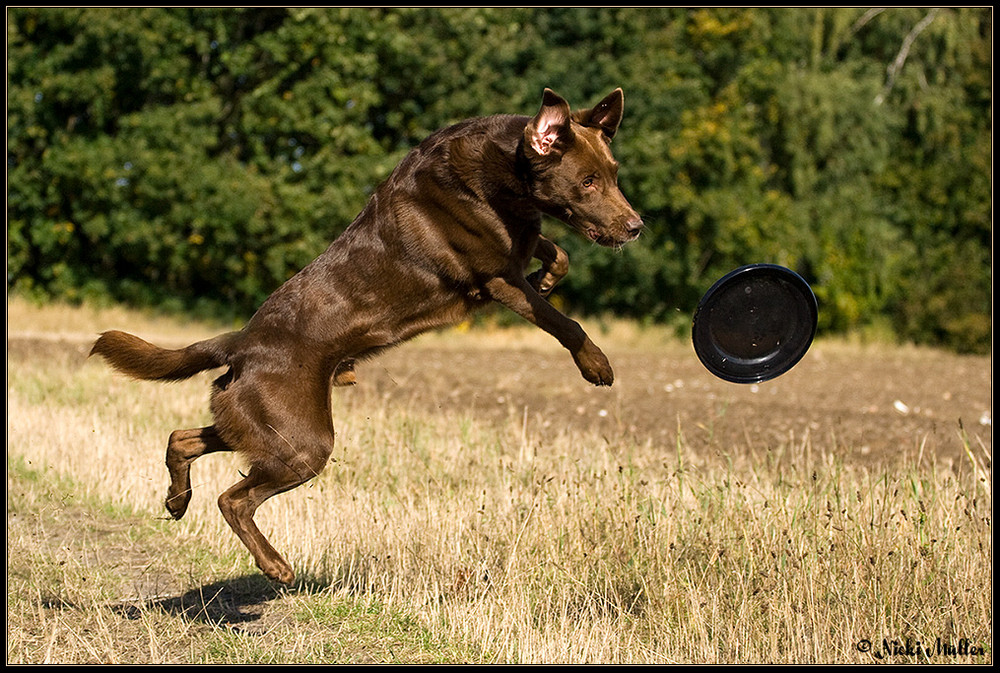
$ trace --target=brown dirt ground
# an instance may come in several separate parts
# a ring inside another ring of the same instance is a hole
[[[981,457],[980,441],[992,454],[991,397],[991,361],[984,357],[966,357],[924,349],[816,344],[791,371],[773,380],[754,385],[732,384],[714,377],[701,364],[692,350],[676,343],[665,349],[616,352],[612,343],[604,345],[617,375],[611,388],[597,388],[583,381],[567,353],[561,350],[432,348],[403,346],[359,367],[358,391],[379,394],[386,404],[405,404],[431,411],[451,410],[502,423],[524,424],[535,433],[595,430],[609,438],[662,444],[667,455],[676,448],[679,431],[684,445],[696,451],[734,453],[810,443],[815,451],[832,451],[846,460],[868,463],[909,455],[968,461],[960,428]],[[356,391],[336,389],[333,395],[350,395]]]
[[[358,366],[358,386],[334,389],[335,404],[396,406],[418,412],[446,412],[522,427],[537,435],[596,431],[610,441],[623,440],[663,445],[665,455],[673,455],[680,432],[683,445],[697,452],[734,454],[808,444],[816,452],[832,452],[847,461],[869,463],[919,454],[960,462],[967,461],[963,430],[978,458],[992,453],[992,358],[959,355],[928,349],[817,342],[794,368],[778,378],[755,385],[732,384],[714,377],[703,367],[688,344],[671,343],[659,348],[616,347],[595,333],[594,339],[608,354],[617,375],[612,388],[596,388],[581,378],[567,352],[555,347],[526,347],[516,340],[506,346],[501,335],[485,345],[472,334],[466,347],[462,335],[404,345]],[[8,338],[8,358],[44,358],[82,365],[89,341],[14,336]]]

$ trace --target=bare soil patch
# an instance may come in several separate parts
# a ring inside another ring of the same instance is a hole
[[[431,411],[455,411],[501,423],[524,423],[533,431],[576,432],[595,429],[610,439],[626,436],[635,442],[661,444],[666,451],[676,447],[679,432],[686,448],[730,454],[747,450],[764,450],[806,441],[851,461],[891,461],[906,454],[965,460],[962,428],[971,442],[991,447],[991,368],[989,358],[959,356],[932,350],[826,344],[817,344],[794,369],[774,380],[754,385],[731,384],[716,378],[703,368],[692,350],[677,343],[658,351],[615,351],[613,344],[603,344],[617,376],[611,388],[595,388],[582,380],[567,353],[560,350],[401,347],[359,367],[358,393],[375,393],[386,405],[403,403]],[[335,389],[334,396],[352,395],[356,391]]]
[[[502,424],[517,423],[536,433],[598,431],[610,440],[625,437],[635,442],[661,444],[667,452],[680,440],[690,449],[728,454],[769,449],[805,442],[850,461],[877,462],[921,454],[960,462],[965,460],[965,435],[972,446],[992,447],[992,382],[990,357],[959,355],[928,349],[817,342],[796,367],[777,379],[754,385],[732,384],[716,378],[705,370],[690,347],[675,342],[655,349],[615,348],[614,344],[596,337],[609,356],[617,378],[610,388],[593,387],[581,378],[568,354],[559,348],[507,347],[495,336],[486,347],[472,334],[465,346],[464,335],[456,335],[443,346],[440,339],[401,346],[359,366],[357,387],[334,389],[335,405],[401,405],[418,412],[458,414]],[[72,338],[13,337],[8,340],[8,357],[44,359],[72,366],[84,363],[89,343]]]

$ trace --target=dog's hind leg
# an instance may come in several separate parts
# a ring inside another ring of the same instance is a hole
[[[220,385],[213,394],[211,407],[218,433],[249,466],[246,476],[219,496],[218,505],[225,520],[254,558],[257,566],[271,579],[288,584],[295,578],[292,568],[265,538],[254,522],[254,516],[260,505],[273,496],[290,490],[317,476],[325,467],[333,450],[335,439],[330,406],[330,384],[333,371],[297,378],[283,373],[290,368],[278,358],[276,363],[264,361],[278,372],[247,368],[226,385]],[[319,365],[302,368],[308,373],[322,369]]]
[[[294,579],[294,573],[291,567],[260,532],[253,519],[253,515],[262,503],[271,497],[294,488],[308,480],[289,471],[282,475],[274,475],[254,467],[246,477],[223,493],[217,501],[224,518],[253,556],[258,567],[269,578],[285,584],[290,584]]]
[[[166,453],[166,462],[171,480],[165,504],[172,517],[176,519],[183,517],[191,499],[190,466],[195,459],[205,454],[222,451],[232,451],[232,448],[220,438],[214,426],[185,430],[177,430],[171,433]]]

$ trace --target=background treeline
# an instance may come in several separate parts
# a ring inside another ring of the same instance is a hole
[[[407,9],[8,9],[8,289],[62,298],[110,300],[246,317],[277,286],[324,249],[350,222],[400,158],[429,132],[465,117],[502,112],[533,114],[547,85],[578,106],[591,105],[617,85],[626,91],[626,118],[615,144],[623,188],[649,225],[644,236],[619,254],[598,248],[553,223],[548,230],[570,253],[572,269],[558,295],[570,311],[614,314],[687,326],[699,296],[722,274],[744,263],[768,261],[793,267],[811,281],[821,303],[821,329],[831,333],[874,328],[902,339],[968,351],[988,351],[991,339],[991,7],[982,8],[626,9],[603,8]]]

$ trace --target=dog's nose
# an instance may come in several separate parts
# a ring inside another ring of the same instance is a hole
[[[643,226],[643,221],[640,217],[636,217],[633,219],[628,221],[625,225],[626,232],[632,239],[638,236]]]

